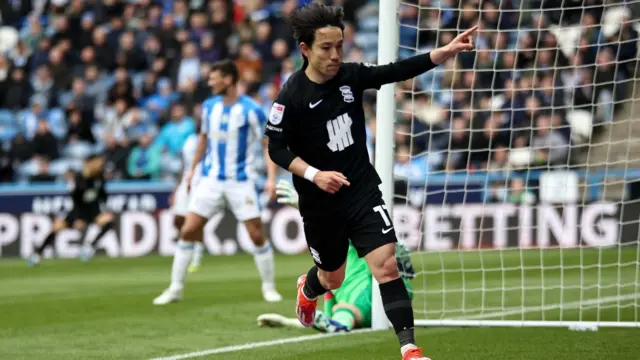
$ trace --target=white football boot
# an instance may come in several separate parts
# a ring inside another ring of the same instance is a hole
[[[282,297],[277,291],[273,285],[263,285],[262,288],[263,297],[266,302],[268,302],[273,303],[282,301]]]
[[[153,300],[153,305],[165,305],[171,303],[180,301],[183,299],[183,295],[182,290],[177,290],[169,288]]]

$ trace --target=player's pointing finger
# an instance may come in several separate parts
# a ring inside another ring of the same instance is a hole
[[[347,180],[345,176],[339,173],[335,173],[333,177],[333,181],[334,179],[340,186],[345,185],[350,185],[349,181]]]
[[[346,176],[341,173],[337,172],[335,173],[340,180],[340,183],[344,185],[350,185],[349,181],[348,181]]]
[[[468,36],[474,33],[479,27],[480,26],[476,25],[465,31],[460,35],[464,36]]]

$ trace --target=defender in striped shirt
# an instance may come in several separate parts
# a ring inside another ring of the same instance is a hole
[[[199,164],[201,168],[200,180],[190,196],[188,211],[185,222],[181,229],[172,268],[172,279],[170,287],[154,300],[154,304],[161,305],[181,300],[185,276],[194,251],[195,244],[202,239],[200,235],[208,219],[224,210],[227,205],[239,221],[244,223],[249,235],[255,246],[254,259],[262,280],[262,291],[264,299],[269,302],[276,302],[282,299],[275,287],[275,281],[273,251],[265,236],[261,219],[261,208],[258,194],[254,179],[256,175],[254,168],[255,162],[253,148],[259,143],[264,143],[265,159],[268,163],[268,185],[264,187],[269,192],[275,192],[276,165],[269,161],[263,130],[266,122],[266,117],[260,105],[247,96],[237,94],[238,69],[232,61],[225,60],[213,65],[208,82],[215,95],[207,100],[203,104],[199,138],[191,165],[184,180],[188,187],[193,184],[192,180]]]

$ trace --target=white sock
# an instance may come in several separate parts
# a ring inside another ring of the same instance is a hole
[[[198,266],[201,264],[201,260],[203,255],[204,247],[203,243],[201,242],[196,242],[194,247],[194,251],[192,260],[191,261],[191,265]]]
[[[254,260],[262,281],[262,286],[263,292],[266,288],[270,290],[275,288],[275,270],[273,250],[269,242],[267,242],[261,247],[256,247],[254,254]]]
[[[401,354],[403,357],[405,353],[410,349],[417,348],[417,346],[413,344],[408,344],[401,347]]]
[[[177,243],[172,266],[171,281],[170,289],[178,291],[183,289],[188,266],[191,260],[194,250],[194,243],[185,241],[180,239]]]

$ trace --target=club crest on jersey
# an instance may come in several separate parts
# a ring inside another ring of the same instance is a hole
[[[285,108],[285,106],[276,102],[274,102],[270,111],[269,118],[269,120],[272,124],[277,125],[282,121]]]
[[[352,92],[350,87],[345,85],[346,86],[342,86],[338,89],[341,91],[343,98],[344,101],[348,103],[350,103],[354,101],[355,99]]]

